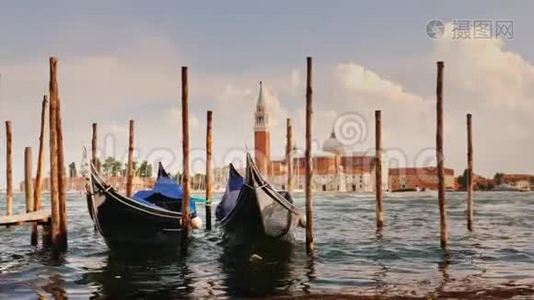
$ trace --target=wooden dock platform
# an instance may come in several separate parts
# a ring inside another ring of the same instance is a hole
[[[8,216],[0,216],[0,226],[4,226],[19,225],[19,224],[36,222],[39,224],[45,224],[49,223],[51,216],[50,211],[40,210],[40,211]]]

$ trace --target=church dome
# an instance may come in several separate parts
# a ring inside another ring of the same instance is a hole
[[[328,152],[336,154],[342,153],[344,151],[344,147],[343,145],[336,137],[334,130],[333,129],[328,140],[326,140],[323,144],[322,150],[325,152]]]

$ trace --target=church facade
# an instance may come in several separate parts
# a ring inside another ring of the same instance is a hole
[[[312,191],[375,192],[375,179],[376,161],[375,157],[354,152],[338,141],[333,129],[330,136],[324,143],[321,150],[312,153],[312,162],[313,174]],[[303,190],[305,182],[305,159],[300,151],[293,145],[292,171],[287,168],[286,159],[272,160],[271,155],[269,117],[268,107],[265,102],[262,83],[260,81],[260,88],[254,118],[254,157],[256,165],[264,177],[279,189],[287,189],[287,175],[290,170],[293,177],[292,190]],[[387,166],[383,163],[382,167],[383,173],[382,181],[384,191],[388,186]],[[382,158],[382,162],[387,161]]]

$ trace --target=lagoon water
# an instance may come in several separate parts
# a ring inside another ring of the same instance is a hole
[[[460,298],[468,297],[530,299],[534,297],[534,193],[480,192],[475,194],[475,231],[469,234],[465,225],[465,193],[447,193],[449,232],[449,246],[447,252],[439,248],[439,219],[436,193],[431,192],[388,194],[385,199],[385,227],[382,233],[376,233],[374,219],[374,196],[370,194],[314,194],[315,222],[315,252],[312,259],[305,254],[304,231],[298,230],[296,245],[283,251],[257,249],[247,253],[226,252],[220,242],[220,233],[217,228],[208,234],[202,230],[195,232],[185,256],[178,251],[145,251],[141,248],[112,253],[93,227],[84,200],[80,195],[69,195],[68,207],[69,219],[69,249],[61,259],[54,259],[48,250],[29,245],[30,226],[18,226],[0,229],[0,299],[34,299],[40,295],[57,296],[61,295],[71,298],[150,298],[280,296],[330,295],[334,298],[375,296],[417,298],[439,297]],[[15,211],[23,211],[23,195],[15,195]],[[304,208],[303,196],[298,193],[295,197],[298,206]],[[250,259],[251,254],[257,254],[264,259]],[[199,203],[198,208],[203,217],[204,206]],[[5,212],[2,198],[0,211]]]

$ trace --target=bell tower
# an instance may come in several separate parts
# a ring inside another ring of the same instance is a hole
[[[260,80],[259,94],[256,107],[255,118],[254,135],[255,157],[255,162],[260,172],[264,175],[269,175],[270,163],[270,142],[269,121],[269,117],[262,89],[262,83]]]

